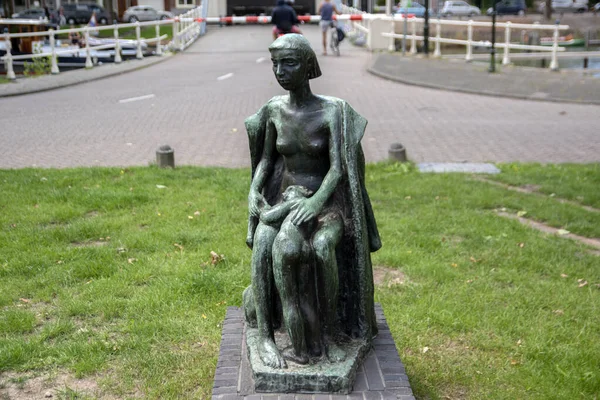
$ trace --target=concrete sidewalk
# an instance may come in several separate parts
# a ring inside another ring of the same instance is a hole
[[[86,82],[92,81],[133,71],[157,64],[171,58],[173,53],[166,53],[162,56],[155,56],[147,57],[141,60],[136,59],[124,61],[118,65],[113,63],[96,66],[90,69],[85,68],[63,72],[56,75],[47,75],[35,78],[19,78],[13,82],[0,84],[0,97],[14,96],[27,94],[62,88]]]
[[[398,82],[425,87],[469,93],[508,97],[523,99],[592,104],[600,104],[600,79],[589,75],[584,75],[581,71],[565,70],[554,72],[546,69],[527,67],[503,66],[499,65],[496,73],[489,73],[487,63],[467,63],[463,60],[435,59],[431,57],[427,59],[421,56],[407,56],[403,57],[399,54],[382,53],[376,56],[374,61],[368,70],[375,75]]]

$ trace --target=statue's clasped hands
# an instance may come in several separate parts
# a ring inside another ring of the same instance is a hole
[[[300,225],[313,219],[317,217],[321,212],[323,208],[324,203],[314,196],[313,197],[302,199],[292,206],[292,209],[295,214],[292,217],[292,223],[295,225]]]

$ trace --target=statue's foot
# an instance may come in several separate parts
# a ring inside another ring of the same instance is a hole
[[[283,350],[283,357],[286,359],[296,363],[302,365],[308,364],[309,360],[308,356],[304,354],[299,356],[295,354],[293,347],[289,347]]]
[[[271,339],[267,338],[260,341],[258,345],[258,352],[261,359],[264,364],[269,367],[274,368],[287,368],[287,365],[284,359],[274,343]]]
[[[329,361],[330,362],[335,363],[344,361],[346,358],[346,352],[343,350],[336,344],[332,341],[328,341],[327,346],[327,350],[326,355]]]

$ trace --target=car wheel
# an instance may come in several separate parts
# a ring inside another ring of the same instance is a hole
[[[133,16],[129,17],[128,21],[131,23],[134,23],[138,21],[137,17]]]
[[[517,14],[517,15],[523,17],[521,16],[525,16],[525,11],[523,10],[519,10]]]
[[[100,18],[99,22],[101,23],[99,24],[106,25],[107,25],[108,21],[106,18]]]
[[[67,18],[67,23],[70,25],[75,25],[76,22],[74,18],[69,18],[68,20]]]
[[[476,15],[476,14],[472,12],[468,14],[468,17],[471,18]]]
[[[583,8],[581,8],[577,10],[577,13],[584,13],[585,11],[585,9]]]
[[[160,20],[167,20],[168,18],[168,16],[164,15],[163,14],[160,18]]]
[[[448,12],[445,13],[441,15],[446,18],[448,17],[451,17],[452,15],[452,13]]]

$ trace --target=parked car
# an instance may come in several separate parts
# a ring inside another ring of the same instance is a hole
[[[100,24],[105,25],[112,22],[114,18],[109,12],[96,4],[68,3],[70,4],[63,4],[64,14],[68,25],[79,24],[86,24],[89,22],[93,12],[96,11],[96,21]]]
[[[592,9],[595,12],[600,12],[600,2],[596,4],[595,4]]]
[[[32,9],[27,9],[17,13],[12,14],[12,18],[23,19],[32,19],[36,20],[45,18],[46,14],[45,15],[45,10],[42,8],[34,8]]]
[[[466,16],[473,17],[471,16],[481,15],[481,11],[478,7],[472,6],[464,1],[445,1],[442,9],[440,13],[443,17],[456,16]]]
[[[588,10],[588,0],[552,0],[552,12],[562,13],[569,12],[582,13]],[[544,0],[539,4],[538,11],[544,13],[546,5]]]
[[[504,0],[496,3],[496,11],[497,15],[515,15],[524,16],[527,8],[524,0]],[[493,9],[491,6],[487,11],[487,15],[492,15]]]
[[[416,17],[420,18],[424,17],[425,13],[425,7],[419,3],[413,2],[410,7],[403,8],[405,7],[400,7],[396,9],[396,13],[399,14],[405,14],[409,15],[412,14]],[[434,14],[433,13],[431,9],[429,11],[430,16]]]
[[[122,21],[132,23],[137,21],[141,21],[162,20],[167,19],[174,18],[174,16],[171,12],[165,11],[159,11],[154,8],[150,6],[139,5],[128,8],[123,15]]]

